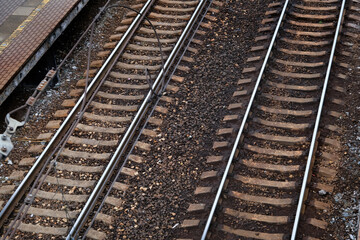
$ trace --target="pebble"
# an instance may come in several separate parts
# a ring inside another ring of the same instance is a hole
[[[13,165],[13,163],[8,157],[7,159],[7,164],[9,165]]]
[[[318,191],[319,195],[324,196],[328,193],[326,191],[322,189],[321,191],[320,189],[319,193]]]
[[[334,196],[334,200],[337,202],[341,201],[341,200],[343,196],[343,194],[342,193],[338,193]]]

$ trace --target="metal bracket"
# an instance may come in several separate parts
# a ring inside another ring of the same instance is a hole
[[[17,129],[18,128],[24,126],[25,122],[25,121],[20,122],[15,119],[12,118],[9,113],[6,115],[5,122],[6,120],[7,127],[5,131],[0,137],[0,154],[1,158],[6,158],[14,147],[11,141],[11,138],[15,133]]]
[[[34,196],[32,193],[29,193],[27,197],[26,197],[24,202],[27,204],[31,204],[33,202]]]
[[[7,125],[7,129],[0,137],[0,160],[7,157],[13,148],[14,147],[11,141],[11,137],[16,133],[17,128],[24,126],[28,119],[31,108],[32,108],[40,95],[44,90],[47,86],[50,81],[54,78],[58,71],[53,70],[49,70],[45,77],[39,84],[34,92],[32,96],[30,96],[24,105],[10,112],[6,116],[5,121]],[[23,121],[18,121],[9,115],[24,109],[27,108],[27,110]]]
[[[1,135],[0,140],[0,157],[2,158],[6,158],[13,148],[14,147],[11,141],[10,137],[8,137],[5,133]]]

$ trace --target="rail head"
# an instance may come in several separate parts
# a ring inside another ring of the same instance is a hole
[[[152,88],[148,92],[134,118],[113,155],[110,161],[96,185],[70,231],[66,239],[68,240],[77,239],[79,236],[81,229],[85,223],[97,200],[104,189],[108,181],[112,175],[116,166],[118,165],[119,160],[125,152],[126,149],[139,125],[143,119],[147,110],[151,103],[151,99],[154,93],[158,94],[162,86],[163,80],[176,58],[192,28],[205,4],[209,0],[200,0],[190,19],[174,48],[165,62],[164,67],[160,72],[155,81]]]
[[[329,79],[330,75],[336,47],[338,39],[343,18],[346,0],[342,0],[342,2],[335,33],[334,37],[328,65],[323,85],[322,93],[321,95],[315,123],[311,142],[308,155],[302,184],[298,203],[291,236],[291,240],[295,240],[300,219],[305,196],[306,189],[310,175],[310,172],[313,159],[314,152],[316,148],[316,144],[319,127],[321,116],[326,94]]]
[[[22,198],[26,193],[29,186],[33,182],[41,168],[45,165],[46,159],[50,156],[57,145],[61,140],[65,132],[69,129],[69,125],[76,119],[79,111],[85,98],[93,93],[96,89],[99,83],[104,76],[108,71],[108,65],[110,65],[119,54],[119,52],[122,52],[128,44],[129,38],[137,29],[139,25],[142,20],[142,14],[138,14],[137,16],[124,34],[119,42],[111,53],[109,57],[100,69],[87,89],[87,92],[80,96],[76,104],[45,148],[32,167],[19,185],[6,204],[0,213],[0,229],[1,229],[13,210]],[[145,12],[149,10],[155,0],[148,0],[144,5],[141,11]]]
[[[285,15],[286,10],[289,2],[289,0],[286,0],[283,7],[272,38],[259,74],[252,93],[245,113],[239,130],[229,158],[222,178],[211,209],[204,229],[202,235],[201,240],[205,240],[207,235],[220,198],[222,192],[229,172],[232,163],[234,158],[244,130],[251,109],[260,83],[266,67],[269,58],[272,50],[274,46],[276,38]]]

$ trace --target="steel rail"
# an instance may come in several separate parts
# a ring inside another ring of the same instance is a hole
[[[28,192],[28,197],[21,206],[18,210],[16,217],[11,221],[13,222],[9,224],[8,229],[4,235],[2,236],[1,240],[10,239],[13,237],[21,223],[35,199],[29,196],[35,196],[43,184],[46,178],[49,174],[53,166],[56,170],[56,162],[65,145],[73,131],[75,127],[81,119],[82,114],[88,106],[85,101],[87,97],[85,97],[77,117],[74,122],[71,123],[71,126],[68,130],[52,153],[57,156],[53,157],[53,154],[46,160],[42,168],[38,173],[38,175],[34,181],[32,186]],[[95,25],[96,21],[94,20],[89,27],[89,31],[91,29],[88,49],[88,53],[86,73],[85,84],[84,92],[86,92],[88,87],[89,73],[91,57],[90,58],[91,52]],[[65,58],[69,57],[73,50],[80,42],[79,40],[83,38],[88,31],[86,30],[72,49]],[[108,1],[95,18],[96,19],[100,16],[106,6],[108,5],[109,1]],[[91,102],[91,97],[87,102]],[[51,163],[49,164],[50,159],[52,159]],[[65,63],[63,59],[62,64]],[[47,171],[44,173],[45,169]]]
[[[346,0],[343,0],[342,3],[337,24],[336,32],[335,33],[332,47],[326,74],[324,82],[320,101],[317,113],[316,120],[313,132],[312,139],[308,156],[304,175],[301,190],[297,208],[296,214],[292,231],[291,240],[295,240],[299,223],[302,208],[307,184],[310,179],[310,172],[314,153],[316,144],[320,121],[326,93],[329,79],[332,65],[334,57],[336,46],[338,39],[342,21],[344,13],[345,4]]]
[[[97,200],[100,196],[119,163],[120,159],[124,154],[136,131],[137,131],[140,124],[144,119],[151,104],[151,100],[155,94],[158,95],[162,90],[163,81],[171,66],[176,59],[177,55],[187,38],[197,19],[207,0],[200,0],[192,16],[187,24],[174,48],[167,59],[163,68],[158,75],[153,85],[136,114],[131,124],[122,139],[106,168],[79,215],[69,233],[66,239],[68,240],[77,239],[82,228],[95,205]]]
[[[145,128],[155,109],[156,108],[152,108],[149,113],[143,124],[138,132],[137,136],[135,138],[131,147],[126,156],[119,169],[116,170],[115,177],[112,179],[116,179],[115,180],[111,182],[109,189],[107,189],[107,191],[95,213],[92,217],[91,222],[88,224],[84,234],[82,235],[86,236],[93,224],[96,218],[96,217],[101,210],[105,202],[106,198],[109,194],[120,174],[122,170],[125,166],[127,162],[129,157],[132,152],[136,142]],[[178,61],[174,64],[172,66],[173,69],[171,73],[166,76],[166,79],[168,79],[164,84],[164,88],[167,88],[166,87],[170,81],[171,78],[175,72],[177,67],[180,63],[187,50],[187,49],[191,43],[200,25],[199,24],[193,28],[191,35],[187,39],[187,44],[181,48],[183,48],[183,51],[179,57],[177,57]],[[213,0],[209,0],[207,4],[208,5],[204,7],[207,9],[202,11],[205,11],[202,15],[201,19],[198,20],[198,22],[202,22]],[[156,107],[161,98],[157,98],[155,103],[154,104]]]
[[[251,109],[258,89],[260,83],[266,66],[272,50],[277,36],[288,5],[289,1],[290,0],[286,0],[284,5],[276,27],[270,44],[263,63],[255,85],[249,102],[245,113],[239,130],[228,161],[214,201],[206,223],[201,239],[201,240],[205,240],[208,232],[216,209],[222,192],[232,163],[234,158],[244,130]]]
[[[33,166],[12,195],[0,213],[0,230],[3,225],[17,204],[24,195],[30,185],[36,177],[38,173],[52,153],[70,127],[72,122],[76,119],[85,97],[85,101],[89,99],[94,93],[100,83],[109,72],[108,66],[113,65],[119,56],[124,50],[133,34],[137,29],[145,14],[151,7],[155,0],[148,0],[141,10],[142,15],[138,14],[114,49],[111,53],[90,84],[87,92],[82,95],[81,96],[78,101],[48,144]]]

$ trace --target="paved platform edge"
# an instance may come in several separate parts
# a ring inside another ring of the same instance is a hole
[[[19,71],[17,75],[11,80],[5,88],[3,92],[0,93],[0,106],[21,82],[47,51],[57,39],[64,31],[67,27],[83,8],[90,0],[81,0],[76,6],[65,18],[58,27],[53,30],[51,34],[47,37],[41,46],[39,46],[38,50],[35,52],[33,54],[24,66]],[[50,0],[44,0],[38,7],[45,2]],[[4,49],[0,49],[0,52]],[[7,41],[6,39],[4,43]],[[33,14],[32,13],[29,17]]]
[[[0,55],[4,50],[4,49],[10,46],[12,42],[23,30],[40,12],[50,0],[43,0],[31,13],[13,32],[0,46]]]

